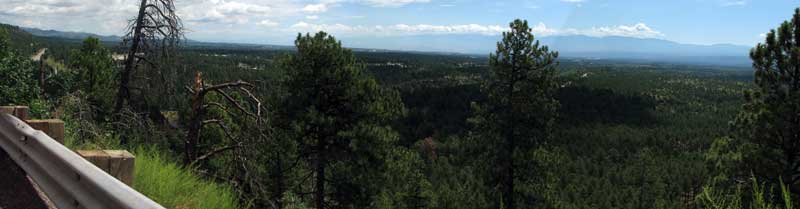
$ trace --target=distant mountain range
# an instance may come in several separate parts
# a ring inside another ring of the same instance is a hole
[[[653,62],[740,67],[749,67],[751,62],[748,57],[750,47],[746,46],[727,44],[704,45],[686,44],[660,39],[611,36],[605,37],[594,37],[575,35],[567,36],[552,36],[539,38],[541,44],[547,45],[552,50],[558,51],[561,57],[568,58],[603,59],[621,60],[643,62]],[[362,37],[353,37],[341,38],[345,45],[354,48],[358,51],[404,51],[422,53],[429,53],[433,52],[445,54],[456,53],[486,55],[494,50],[501,36],[471,35],[416,35],[418,36]],[[82,32],[69,32],[20,27],[21,29],[36,36],[65,38],[70,39],[83,39],[90,36],[97,37],[103,41],[115,42],[121,40],[121,36],[105,36]],[[188,44],[194,46],[219,47],[253,47],[267,49],[291,49],[291,46],[229,43],[213,43],[188,40]]]
[[[36,28],[20,27],[23,30],[35,36],[46,37],[53,37],[69,39],[84,39],[91,36],[99,39],[102,41],[110,42],[114,42],[121,41],[123,37],[117,36],[106,36],[83,32],[69,32],[53,30],[45,30]]]
[[[738,67],[747,67],[751,65],[748,56],[750,47],[730,44],[700,45],[679,43],[661,39],[649,39],[613,36],[603,37],[594,37],[575,35],[567,36],[553,36],[537,38],[541,44],[546,45],[552,50],[558,51],[561,57],[571,58],[608,59],[653,62],[661,62],[706,65],[716,65]],[[422,35],[418,36],[386,37],[379,38],[373,37],[359,37],[342,40],[347,46],[360,47],[379,46],[383,48],[396,50],[443,51],[485,55],[495,50],[497,41],[501,40],[501,36],[469,35]]]

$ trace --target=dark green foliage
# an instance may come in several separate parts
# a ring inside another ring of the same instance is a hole
[[[284,105],[291,129],[298,142],[300,154],[313,174],[309,184],[300,186],[314,190],[315,207],[322,208],[329,206],[335,208],[364,208],[371,204],[374,198],[380,191],[383,174],[392,146],[397,140],[397,135],[388,124],[404,113],[404,109],[396,91],[381,88],[374,79],[365,74],[363,65],[357,63],[351,51],[342,47],[340,43],[323,31],[313,36],[299,36],[295,42],[298,52],[286,58],[282,64],[288,76],[284,84],[288,92],[287,103]]]
[[[475,84],[468,85],[457,85],[425,86],[401,89],[402,100],[408,109],[408,115],[396,126],[401,134],[401,144],[408,146],[418,141],[427,137],[442,138],[452,135],[456,135],[465,134],[469,128],[467,121],[472,110],[470,104],[472,102],[485,100],[485,95],[481,94],[479,85]]]
[[[746,93],[744,97],[746,101],[738,115],[731,123],[731,136],[719,139],[710,153],[718,167],[725,171],[729,181],[745,178],[751,174],[768,183],[777,184],[780,178],[784,180],[794,194],[800,193],[800,169],[800,114],[800,56],[800,9],[796,9],[792,20],[783,22],[778,29],[767,33],[765,43],[760,43],[751,50],[750,54],[755,72],[754,84],[756,88]],[[726,168],[722,165],[735,166]]]
[[[550,52],[546,46],[541,46],[534,38],[526,21],[516,20],[510,24],[511,32],[504,32],[502,41],[498,43],[496,54],[490,55],[490,73],[482,87],[482,92],[488,96],[485,102],[474,104],[475,116],[469,120],[475,124],[475,143],[486,148],[481,159],[486,159],[490,188],[498,188],[493,193],[494,199],[503,199],[498,205],[503,205],[507,208],[515,208],[533,204],[537,195],[523,189],[522,185],[530,184],[536,175],[534,162],[529,161],[531,152],[548,139],[551,135],[551,127],[555,121],[558,103],[553,97],[556,87],[556,52]]]
[[[594,89],[584,86],[570,86],[559,89],[555,97],[560,102],[561,106],[559,113],[561,121],[565,124],[578,125],[595,122],[610,123],[625,123],[647,125],[655,121],[651,113],[655,108],[655,102],[652,98],[641,95],[630,95],[620,94],[608,89]]]
[[[24,105],[34,103],[40,94],[40,89],[36,81],[37,74],[33,65],[28,56],[20,55],[11,45],[9,41],[9,36],[5,29],[0,29],[0,105]]]
[[[83,44],[79,50],[72,50],[70,57],[70,65],[73,69],[73,71],[77,71],[75,81],[75,88],[86,93],[89,101],[96,109],[99,118],[104,118],[104,115],[110,113],[113,102],[112,98],[114,95],[114,64],[111,58],[110,52],[100,43],[99,39],[92,37],[83,40]]]

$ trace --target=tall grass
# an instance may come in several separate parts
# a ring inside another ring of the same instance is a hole
[[[231,188],[202,180],[193,174],[187,169],[182,168],[174,163],[167,160],[168,158],[155,148],[142,148],[140,147],[133,152],[136,157],[135,176],[133,188],[167,208],[184,209],[232,209],[239,208],[235,193]]]
[[[709,186],[704,187],[703,191],[698,198],[701,208],[714,209],[794,209],[791,194],[786,185],[781,181],[779,184],[781,189],[776,191],[773,187],[765,183],[759,183],[755,177],[752,177],[751,194],[746,194],[743,190],[742,185],[738,185],[734,191],[718,190],[713,187]],[[777,195],[772,192],[780,193]]]
[[[229,187],[213,182],[205,180],[191,173],[191,169],[187,169],[179,166],[171,160],[169,156],[162,154],[163,151],[153,148],[138,147],[134,149],[133,153],[135,156],[134,183],[132,187],[139,192],[165,207],[171,209],[233,209],[240,208],[237,201],[236,193]],[[119,149],[119,147],[114,147],[100,146],[96,144],[83,144],[67,139],[68,147],[75,149]]]
[[[191,172],[192,169],[182,167],[176,164],[176,157],[168,155],[169,151],[161,149],[156,146],[144,146],[135,144],[125,145],[120,145],[118,135],[105,126],[98,124],[91,120],[92,115],[88,113],[91,108],[80,96],[70,96],[62,99],[66,104],[61,111],[65,113],[61,117],[65,121],[66,135],[64,145],[73,150],[93,150],[126,149],[132,152],[135,156],[134,182],[133,188],[139,192],[165,207],[172,209],[229,209],[240,208],[237,201],[237,195],[232,189],[224,184],[202,179]]]

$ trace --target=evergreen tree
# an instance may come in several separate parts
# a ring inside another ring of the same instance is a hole
[[[77,82],[77,88],[88,94],[90,103],[103,113],[110,113],[112,106],[112,99],[115,92],[113,91],[114,83],[113,63],[110,52],[100,42],[100,40],[94,37],[89,37],[84,40],[80,49],[71,51],[70,65],[78,70],[76,82]]]
[[[752,172],[760,179],[776,183],[782,178],[794,193],[800,192],[797,187],[800,180],[800,113],[800,68],[800,9],[796,9],[791,22],[785,21],[778,28],[767,33],[765,43],[759,43],[751,50],[750,54],[755,72],[755,80],[756,88],[746,93],[745,97],[746,103],[741,111],[733,122],[734,139],[739,140],[748,148],[742,150],[750,152],[745,154],[745,162],[741,164],[747,169],[737,169],[743,172]],[[749,173],[741,173],[738,175],[749,175]]]
[[[388,125],[405,112],[397,92],[381,88],[374,79],[367,75],[362,64],[358,64],[351,50],[343,48],[337,40],[322,31],[314,35],[298,35],[295,44],[298,52],[282,61],[288,77],[284,82],[289,94],[286,101],[287,114],[298,143],[300,156],[308,165],[313,174],[313,194],[316,208],[367,208],[381,188],[382,171],[386,168],[385,162],[392,144],[397,140],[397,135]]]
[[[533,200],[532,194],[522,194],[524,190],[516,185],[530,183],[529,177],[534,173],[529,154],[549,137],[559,103],[552,97],[556,88],[555,77],[557,52],[550,52],[546,46],[542,46],[535,40],[527,21],[517,19],[511,23],[509,32],[504,32],[502,41],[498,42],[496,53],[490,55],[489,59],[491,71],[482,87],[482,92],[488,96],[484,103],[474,104],[475,112],[470,121],[475,124],[479,144],[485,148],[485,158],[491,170],[489,187],[498,189],[501,207],[513,209],[521,202],[518,197],[528,200]]]

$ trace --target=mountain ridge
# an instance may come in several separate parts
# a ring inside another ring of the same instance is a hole
[[[537,38],[541,44],[546,45],[552,50],[558,51],[562,57],[571,58],[606,59],[617,59],[664,62],[671,62],[685,64],[716,65],[726,66],[745,67],[751,65],[748,56],[750,47],[736,44],[722,43],[706,45],[680,43],[664,39],[615,36],[596,37],[581,35],[561,35]],[[494,52],[497,42],[502,38],[498,35],[491,36],[483,35],[416,35],[414,36],[359,37],[346,37],[341,39],[343,43],[357,51],[369,51],[373,52],[394,51],[417,53],[485,55]],[[49,29],[48,30],[26,27],[18,27],[35,36],[63,38],[68,39],[83,39],[90,36],[97,37],[103,41],[121,41],[121,36],[106,36],[83,32],[68,32]],[[292,46],[285,45],[246,43],[214,42],[187,40],[187,44],[194,46],[252,46],[268,49],[292,49]]]

